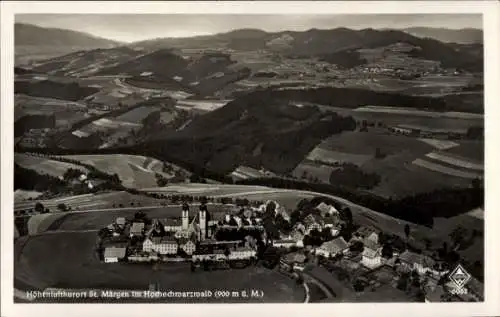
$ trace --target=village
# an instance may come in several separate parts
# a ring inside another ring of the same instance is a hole
[[[269,201],[258,207],[243,206],[232,213],[226,213],[218,220],[213,219],[205,201],[195,208],[185,203],[179,208],[181,218],[148,219],[145,213],[137,212],[132,220],[120,216],[111,224],[99,231],[97,242],[97,249],[102,262],[109,264],[120,262],[136,263],[189,262],[192,272],[201,267],[206,271],[222,268],[229,269],[240,269],[250,265],[260,265],[280,272],[304,284],[316,283],[323,291],[315,301],[355,300],[361,295],[361,301],[389,295],[392,300],[430,302],[455,301],[483,301],[483,285],[466,271],[452,255],[453,251],[440,250],[438,257],[414,247],[403,238],[355,224],[349,208],[335,203],[313,200],[301,201],[296,210],[290,213],[275,201]],[[459,287],[454,278],[461,279],[462,283]]]

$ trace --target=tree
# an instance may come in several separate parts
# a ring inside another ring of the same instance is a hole
[[[39,213],[43,213],[44,209],[44,205],[42,203],[38,202],[35,205],[34,210]]]
[[[391,244],[390,243],[386,243],[385,245],[384,243],[381,253],[382,253],[382,257],[387,258],[392,258],[393,254],[393,249]]]
[[[350,224],[353,222],[353,218],[351,209],[349,207],[345,207],[340,214],[341,219]]]
[[[350,251],[355,252],[362,252],[364,248],[364,246],[362,242],[360,241],[355,241],[349,248]]]
[[[408,224],[405,224],[404,228],[404,232],[407,240],[408,240],[410,233],[410,228]]]
[[[266,214],[269,214],[273,216],[274,218],[274,214],[276,209],[276,204],[272,201],[270,201],[266,206]]]
[[[353,289],[357,292],[362,292],[364,289],[364,284],[359,280],[355,280],[353,284]]]

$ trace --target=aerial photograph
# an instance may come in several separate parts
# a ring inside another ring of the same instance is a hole
[[[14,234],[13,275],[14,303],[241,303],[484,302],[484,89],[483,18],[481,14],[280,14],[16,14],[14,29]]]

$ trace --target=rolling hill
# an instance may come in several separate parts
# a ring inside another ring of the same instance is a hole
[[[258,30],[236,30],[231,32],[199,37],[174,39],[170,38],[145,41],[132,44],[133,47],[139,47],[147,49],[172,48],[201,48],[212,49],[225,47],[230,49],[247,51],[264,49],[268,48],[286,54],[304,56],[314,56],[355,49],[381,47],[397,43],[406,43],[419,48],[411,53],[413,57],[441,62],[444,67],[464,68],[470,70],[482,70],[482,60],[478,61],[476,56],[472,56],[465,51],[457,50],[451,45],[432,38],[421,38],[400,30],[379,30],[369,29],[355,30],[343,28],[325,30],[313,29],[301,32],[286,31],[275,33],[271,33]],[[276,45],[278,41],[281,45]]]
[[[483,43],[483,31],[479,29],[470,28],[460,29],[432,28],[428,27],[415,27],[411,28],[403,29],[403,31],[414,36],[424,38],[432,38],[439,41],[447,43],[472,44]]]
[[[99,48],[109,48],[122,44],[118,42],[94,36],[86,33],[62,29],[40,27],[35,25],[20,23],[16,23],[14,28],[16,64],[29,62],[31,60],[37,60],[62,55],[80,50],[85,50]]]

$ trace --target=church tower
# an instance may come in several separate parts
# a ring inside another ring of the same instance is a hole
[[[187,203],[184,203],[182,207],[182,230],[188,230],[189,224],[189,207]]]
[[[202,241],[206,239],[207,229],[207,223],[206,214],[207,210],[206,205],[202,204],[201,206],[200,204],[199,214],[199,218],[200,236],[200,240]]]

